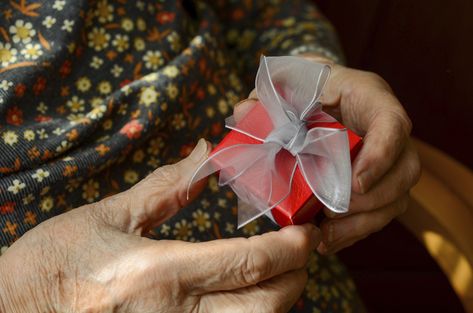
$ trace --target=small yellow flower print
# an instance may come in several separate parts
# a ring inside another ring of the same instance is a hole
[[[66,3],[66,1],[64,0],[56,0],[54,3],[53,8],[59,11],[62,11]]]
[[[159,95],[160,94],[156,91],[154,86],[147,86],[149,87],[145,87],[141,88],[140,97],[139,103],[144,105],[148,108],[152,103],[156,103]]]
[[[98,119],[102,117],[106,111],[106,107],[105,105],[101,105],[99,106],[94,108],[89,112],[87,113],[86,117],[92,119]]]
[[[192,226],[184,219],[183,218],[180,222],[176,222],[173,230],[173,234],[177,240],[188,240],[192,235]]]
[[[12,182],[13,184],[8,187],[7,190],[12,193],[15,194],[16,194],[26,187],[25,183],[24,183],[17,179],[16,179]]]
[[[107,0],[102,0],[97,3],[96,11],[95,9],[95,14],[98,18],[99,22],[102,23],[110,22],[113,20],[114,14],[113,16],[114,7],[110,4],[109,4]]]
[[[95,181],[91,178],[88,182],[83,185],[83,192],[82,196],[86,201],[90,203],[95,201],[99,196],[99,183]]]
[[[148,51],[143,58],[144,59],[146,68],[152,69],[153,70],[157,70],[164,62],[160,51]]]
[[[135,38],[134,43],[134,48],[138,51],[143,51],[146,47],[145,41],[141,38]]]
[[[172,65],[164,68],[163,73],[165,75],[171,78],[172,78],[176,77],[179,73],[179,71],[177,67],[173,65]]]
[[[31,194],[29,194],[25,197],[22,200],[23,204],[26,205],[27,205],[33,202],[35,198],[33,194],[29,193]]]
[[[124,180],[126,183],[133,184],[137,182],[139,178],[139,177],[137,172],[132,170],[126,170],[124,174]]]
[[[103,99],[98,97],[95,97],[90,100],[90,106],[91,104],[92,108],[96,108],[102,105],[104,105],[104,101]]]
[[[129,18],[124,18],[123,20],[122,18],[121,25],[122,29],[128,32],[130,32],[134,29],[134,25],[133,21]]]
[[[53,16],[49,16],[45,17],[45,18],[42,23],[45,27],[49,29],[50,28],[56,23],[56,18],[52,17]]]
[[[159,137],[150,140],[148,149],[147,150],[148,153],[152,155],[158,155],[163,147],[164,147],[164,143],[162,139]]]
[[[48,197],[44,197],[40,202],[40,209],[44,212],[48,212],[53,208],[54,204],[54,199],[50,196],[46,196]]]
[[[171,228],[170,226],[166,224],[162,224],[161,227],[160,233],[166,236],[170,235],[169,234],[169,230],[170,232]]]
[[[85,117],[86,116],[82,113],[72,113],[74,114],[69,114],[67,117],[68,120],[70,121],[71,125],[75,125],[80,123],[84,121]],[[46,137],[44,138],[47,138],[47,134],[45,135]],[[42,139],[44,139],[40,137],[42,136],[39,137]]]
[[[217,180],[215,176],[210,176],[212,177],[209,177],[208,181],[208,185],[211,191],[213,192],[217,192],[219,188],[218,185]]]
[[[229,91],[226,93],[227,103],[229,103],[234,104],[239,102],[240,101],[240,97],[234,92],[233,91]]]
[[[18,135],[13,131],[5,131],[2,136],[3,139],[5,144],[12,146],[18,142]]]
[[[233,234],[235,230],[235,228],[234,224],[230,223],[227,222],[225,227],[225,231],[230,234]]]
[[[145,154],[143,150],[141,149],[137,150],[136,150],[133,155],[133,162],[137,163],[141,163],[143,160],[145,156]]]
[[[118,52],[122,52],[128,49],[129,47],[129,37],[126,35],[117,34],[112,42],[112,45],[116,48]]]
[[[220,112],[224,115],[227,114],[228,110],[228,108],[229,108],[226,100],[224,99],[220,99],[218,102],[218,108]]]
[[[0,89],[5,90],[3,91],[8,91],[10,88],[11,87],[13,86],[13,82],[5,80],[2,80],[0,83]]]
[[[68,19],[64,20],[63,25],[61,28],[61,30],[63,30],[69,32],[69,33],[72,32],[74,24],[75,24],[75,22],[71,20],[66,20]]]
[[[44,102],[40,102],[36,108],[37,110],[38,111],[43,114],[45,114],[48,108],[45,104]]]
[[[91,67],[95,69],[99,69],[103,63],[103,60],[100,58],[96,56],[93,56],[92,60],[90,64]]]
[[[138,18],[136,23],[137,27],[140,31],[145,31],[147,28],[145,20],[142,18]]]
[[[38,169],[31,177],[37,181],[37,182],[41,182],[50,175],[49,171],[46,171],[42,169]]]
[[[242,229],[244,234],[252,236],[258,233],[260,228],[256,220],[245,225]]]
[[[102,125],[102,127],[106,130],[107,130],[111,129],[113,125],[113,121],[110,119],[108,119],[104,121]]]
[[[61,153],[69,149],[72,145],[71,143],[66,140],[62,140],[64,141],[61,141],[60,145],[56,147],[56,152]]]
[[[176,130],[179,130],[185,127],[186,126],[186,122],[182,113],[178,113],[180,114],[175,114],[172,121],[172,124]]]
[[[217,202],[218,206],[224,208],[226,208],[228,205],[228,203],[226,199],[224,198],[219,198]]]
[[[179,92],[179,90],[175,84],[169,84],[166,89],[168,97],[172,100],[173,100],[178,96]]]
[[[66,105],[70,108],[72,112],[75,112],[84,111],[84,100],[81,99],[76,96],[74,96],[69,100],[67,101]]]
[[[210,95],[215,95],[217,91],[216,87],[214,86],[216,85],[210,84],[207,86],[207,90]]]
[[[211,224],[209,218],[209,214],[205,212],[204,212],[200,209],[198,209],[198,210],[192,213],[193,221],[193,225],[197,227],[200,232],[202,232],[210,228]]]
[[[209,107],[205,107],[207,108],[205,109],[207,117],[211,118],[214,117],[215,113],[216,113],[214,108],[210,106],[207,106]]]
[[[170,35],[168,35],[166,39],[169,41],[170,45],[172,50],[176,52],[180,50],[182,47],[181,40],[179,35],[177,32],[173,31]]]
[[[100,51],[108,47],[110,38],[110,36],[106,31],[104,28],[100,27],[100,28],[95,27],[91,30],[93,31],[88,34],[88,46],[95,49],[96,51]]]
[[[36,33],[36,32],[33,28],[32,24],[30,22],[26,22],[26,23],[22,20],[17,20],[14,25],[10,26],[9,30],[12,36],[12,39],[14,43],[19,43],[20,41],[25,44],[30,43],[32,38]]]
[[[108,94],[112,92],[112,86],[110,82],[106,81],[103,81],[99,83],[97,89],[101,94]]]
[[[6,67],[11,64],[16,62],[17,58],[17,50],[13,48],[12,47],[10,43],[6,43],[0,42],[0,64],[4,67]]]
[[[120,66],[116,64],[115,64],[111,70],[111,74],[115,77],[119,77],[123,71],[123,68]]]
[[[77,89],[82,92],[86,92],[90,89],[91,85],[91,82],[89,78],[85,77],[82,77],[77,80],[76,85]]]
[[[27,59],[35,60],[39,58],[43,53],[43,52],[40,45],[38,44],[27,44],[25,47],[25,49],[21,50],[21,54]]]

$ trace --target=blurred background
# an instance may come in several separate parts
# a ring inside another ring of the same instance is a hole
[[[349,66],[376,72],[388,81],[408,112],[414,124],[413,133],[423,166],[422,178],[411,194],[411,204],[407,213],[382,231],[343,251],[340,256],[353,274],[362,297],[370,312],[473,312],[473,127],[473,0],[434,1],[422,0],[366,0],[362,1],[318,0],[317,4],[337,29]]]

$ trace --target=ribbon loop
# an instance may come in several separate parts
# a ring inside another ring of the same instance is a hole
[[[273,142],[279,145],[283,148],[288,151],[294,156],[295,156],[301,151],[304,146],[305,139],[307,134],[307,130],[306,123],[300,120],[296,120],[296,121],[288,123],[279,128],[275,128],[265,139],[265,143]]]
[[[318,127],[308,129],[307,122],[332,122],[336,120],[321,110],[319,99],[330,72],[329,66],[294,57],[266,57],[262,56],[256,79],[256,90],[258,97],[270,120],[272,129],[263,130],[258,125],[245,122],[238,123],[231,117],[227,119],[226,127],[259,141],[261,144],[238,144],[224,148],[213,154],[197,169],[189,183],[189,189],[192,183],[216,171],[220,171],[219,185],[229,185],[237,195],[239,200],[238,227],[242,226],[264,214],[270,214],[270,210],[280,204],[290,194],[295,170],[299,168],[313,194],[332,211],[340,213],[348,210],[351,187],[351,167],[348,140],[346,130]]]

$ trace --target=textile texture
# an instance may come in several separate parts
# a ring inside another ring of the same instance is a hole
[[[186,156],[201,136],[217,144],[225,134],[224,119],[232,113],[232,105],[245,98],[254,85],[254,77],[260,55],[286,55],[292,52],[316,51],[336,60],[340,55],[332,28],[312,4],[301,1],[156,1],[15,0],[0,2],[0,245],[3,251],[24,233],[42,221],[79,206],[96,201],[129,188],[159,166],[175,162]],[[211,176],[207,188],[200,197],[171,220],[154,230],[151,235],[156,238],[202,241],[235,236],[249,236],[276,228],[268,220],[260,219],[236,231],[236,198],[229,189],[218,188],[216,178]],[[363,310],[354,286],[345,269],[335,257],[323,257],[313,253],[308,266],[310,277],[303,296],[294,308],[294,312],[358,312]]]

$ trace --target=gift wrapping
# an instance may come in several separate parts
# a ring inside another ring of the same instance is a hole
[[[231,130],[197,169],[188,185],[219,170],[219,186],[229,185],[238,196],[238,226],[240,227],[263,215],[267,215],[281,226],[311,222],[315,216],[324,206],[334,212],[343,213],[348,211],[351,189],[351,163],[361,147],[362,139],[354,133],[348,130],[335,119],[323,111],[320,97],[330,74],[330,66],[295,57],[266,57],[262,56],[256,79],[256,89],[258,101],[244,113],[238,122],[233,115],[226,119],[226,127]]]

